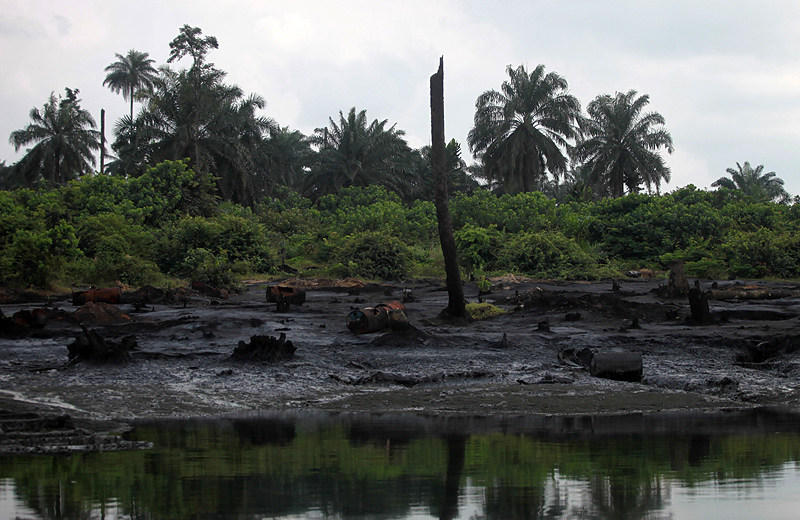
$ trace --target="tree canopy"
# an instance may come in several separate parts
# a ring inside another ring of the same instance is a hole
[[[618,197],[622,196],[626,190],[631,193],[637,193],[643,183],[649,191],[654,186],[658,192],[662,180],[669,183],[671,173],[658,151],[663,148],[670,153],[674,152],[671,134],[664,128],[665,120],[658,112],[643,113],[644,108],[649,104],[649,95],[637,96],[635,89],[625,93],[616,93],[613,97],[609,95],[600,95],[587,106],[588,118],[580,118],[581,137],[573,153],[581,163],[597,193]]]
[[[111,91],[117,93],[122,93],[123,99],[130,100],[130,118],[133,119],[133,107],[135,99],[145,97],[143,92],[152,88],[157,76],[157,70],[152,66],[155,60],[149,58],[149,54],[132,49],[124,56],[116,53],[117,61],[104,68],[107,74],[103,82],[103,86],[108,86]]]
[[[92,173],[95,162],[93,151],[100,150],[100,135],[95,129],[97,125],[89,112],[81,108],[77,89],[65,88],[66,94],[63,98],[52,93],[42,109],[34,108],[30,111],[31,122],[24,128],[11,133],[9,141],[17,150],[28,145],[34,145],[15,166],[19,175],[23,179],[25,184],[31,184],[40,178],[53,183],[62,184],[81,175]]]
[[[567,170],[566,150],[570,140],[577,136],[576,120],[580,113],[580,102],[568,92],[568,82],[555,72],[545,73],[545,65],[539,65],[530,73],[521,65],[515,69],[507,66],[509,80],[503,82],[500,91],[492,90],[486,91],[477,98],[473,129],[469,132],[468,143],[471,151],[483,162],[485,175],[490,179],[501,179],[505,191],[511,193],[533,191],[542,188],[547,172],[557,177]]]
[[[785,182],[773,172],[762,173],[765,165],[760,165],[754,168],[746,160],[743,165],[736,163],[737,168],[727,168],[726,170],[730,177],[722,177],[712,183],[711,186],[725,188],[752,198],[758,201],[788,202],[790,197],[783,187]]]

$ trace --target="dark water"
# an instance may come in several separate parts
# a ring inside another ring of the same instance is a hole
[[[131,437],[156,443],[153,450],[65,456],[0,457],[0,518],[138,519],[387,518],[553,519],[558,518],[613,519],[800,518],[800,416],[775,410],[741,412],[649,414],[615,417],[526,417],[510,419],[356,415],[258,415],[203,421],[171,421],[138,424]]]

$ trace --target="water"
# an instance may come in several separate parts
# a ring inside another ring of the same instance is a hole
[[[153,450],[65,456],[0,457],[0,518],[213,519],[309,518],[410,519],[449,518],[478,519],[578,518],[589,519],[676,519],[797,518],[800,504],[800,416],[775,410],[758,410],[746,412],[681,413],[591,417],[459,418],[338,414],[258,414],[205,421],[164,421],[137,424],[131,438],[155,442]]]

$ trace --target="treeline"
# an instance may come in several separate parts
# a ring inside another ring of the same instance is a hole
[[[443,270],[433,203],[421,199],[410,205],[384,186],[353,187],[313,200],[283,187],[251,208],[219,199],[212,175],[196,173],[183,161],[165,161],[137,177],[87,176],[50,189],[0,191],[0,284],[45,287],[123,282],[132,286],[167,283],[168,277],[203,282],[234,289],[242,276],[279,273],[287,265],[327,276],[357,276],[370,279],[399,280],[414,276],[442,276]],[[475,276],[509,272],[547,278],[596,279],[640,267],[663,268],[673,259],[683,260],[691,277],[800,278],[800,207],[761,201],[724,188],[711,192],[690,186],[662,196],[633,194],[613,199],[559,204],[539,192],[497,195],[484,190],[454,195],[450,203],[462,269]]]

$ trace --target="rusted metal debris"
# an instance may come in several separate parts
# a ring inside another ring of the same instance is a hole
[[[278,312],[284,312],[289,310],[290,305],[302,305],[306,299],[306,290],[290,286],[272,285],[268,285],[266,291],[266,299],[268,303],[276,303]]]
[[[76,306],[83,305],[87,303],[102,303],[119,304],[121,300],[121,289],[118,287],[107,287],[109,288],[93,289],[72,293],[72,303]]]
[[[391,301],[393,302],[382,303],[372,307],[352,310],[348,315],[347,322],[347,326],[350,331],[356,334],[365,334],[390,329],[395,330],[404,328],[409,325],[407,316],[405,313],[405,306],[400,301]]]

